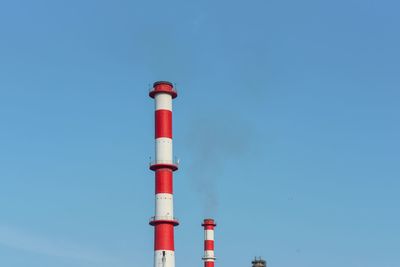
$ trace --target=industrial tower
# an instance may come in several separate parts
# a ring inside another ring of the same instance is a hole
[[[178,220],[174,217],[173,208],[173,172],[178,169],[178,165],[173,159],[172,128],[172,99],[177,98],[177,93],[174,88],[172,83],[164,81],[154,82],[153,87],[148,95],[155,100],[155,160],[150,163],[150,169],[155,172],[155,216],[151,218],[149,224],[154,226],[154,267],[175,267],[174,242],[174,227],[179,224]]]
[[[203,258],[204,262],[204,267],[214,267],[215,258],[214,251],[214,229],[216,225],[215,221],[213,219],[209,218],[210,219],[204,219],[204,223],[203,221],[202,225],[204,228],[204,254]]]

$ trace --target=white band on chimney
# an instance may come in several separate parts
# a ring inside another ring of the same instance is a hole
[[[168,193],[157,193],[155,199],[156,203],[155,208],[156,206],[155,214],[156,218],[164,219],[168,219],[172,220],[173,218],[173,195]]]
[[[205,235],[204,239],[207,240],[214,240],[214,230],[206,230],[204,231]]]
[[[155,97],[155,110],[160,110],[160,109],[164,110],[168,110],[172,111],[172,98],[170,94],[164,93],[157,93]]]
[[[154,266],[159,267],[174,267],[175,265],[175,260],[174,251],[168,250],[157,250],[155,251],[154,252]]]
[[[155,147],[156,163],[165,163],[172,164],[173,162],[173,148],[172,139],[170,138],[165,137],[161,137],[156,139],[155,140]]]
[[[205,250],[204,253],[204,258],[215,258],[214,255],[214,251],[212,250]]]

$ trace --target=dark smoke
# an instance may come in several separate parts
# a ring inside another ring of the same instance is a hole
[[[207,217],[216,215],[219,203],[217,185],[220,176],[224,174],[228,163],[232,161],[233,164],[248,153],[251,147],[250,145],[251,133],[249,125],[244,122],[239,121],[236,117],[223,116],[223,118],[216,118],[214,114],[208,118],[204,117],[192,120],[192,123],[186,139],[187,146],[192,155],[192,160],[188,172],[193,182],[194,187],[202,199],[203,205],[203,215]]]
[[[244,50],[240,47],[236,47],[227,39],[221,39],[219,31],[211,32],[202,32],[202,24],[207,20],[205,15],[200,13],[193,17],[193,29],[188,31],[174,24],[166,23],[162,25],[147,25],[145,29],[136,33],[135,39],[140,49],[134,53],[138,63],[147,69],[154,80],[169,80],[180,84],[188,86],[184,90],[190,90],[189,85],[199,84],[208,79],[223,84],[242,98],[241,101],[250,102],[252,106],[264,106],[259,103],[263,101],[266,83],[261,77],[265,77],[265,57],[264,52],[253,49]],[[191,154],[192,162],[185,162],[195,190],[202,200],[204,217],[216,215],[218,208],[218,182],[229,164],[239,164],[241,159],[246,156],[251,148],[251,138],[254,127],[250,127],[249,123],[240,120],[233,113],[221,114],[219,110],[207,116],[199,116],[187,123],[186,146]],[[213,42],[204,41],[212,36]],[[204,64],[204,62],[213,62],[213,64]],[[217,70],[226,69],[221,73]],[[204,69],[205,65],[210,67]]]

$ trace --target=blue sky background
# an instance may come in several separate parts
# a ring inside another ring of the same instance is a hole
[[[20,1],[0,2],[0,265],[10,267],[56,267],[153,266],[153,230],[146,222],[154,212],[154,174],[147,169],[149,157],[154,155],[153,134],[153,101],[146,95],[150,83],[164,78],[175,83],[180,93],[174,104],[174,121],[175,155],[181,159],[180,169],[175,176],[175,212],[182,224],[175,230],[177,266],[201,266],[203,232],[199,223],[206,216],[213,216],[218,222],[216,237],[217,266],[249,266],[253,256],[263,256],[271,267],[331,267],[335,266],[400,267],[400,179],[400,74],[400,22],[398,1],[382,0],[288,1]]]

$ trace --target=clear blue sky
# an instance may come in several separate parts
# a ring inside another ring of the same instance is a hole
[[[176,266],[201,266],[203,233],[200,224],[204,216],[213,216],[218,222],[216,237],[217,267],[248,266],[254,256],[263,256],[271,267],[377,267],[400,267],[400,233],[400,120],[400,22],[398,1],[383,0],[291,1],[287,0],[241,1],[15,1],[0,2],[0,265],[10,267],[104,267],[153,266],[153,229],[146,224],[154,212],[154,174],[147,169],[148,158],[154,154],[153,133],[153,101],[146,95],[150,83],[163,79],[175,82],[180,93],[174,104],[174,121],[175,155],[181,159],[181,167],[175,176],[175,213],[182,223],[176,230]]]

